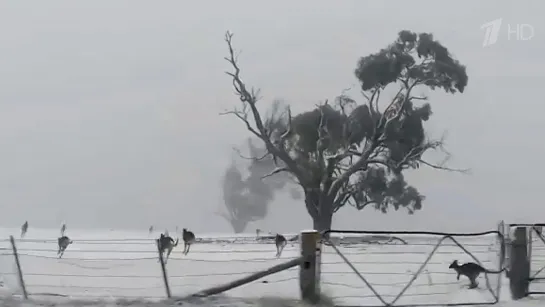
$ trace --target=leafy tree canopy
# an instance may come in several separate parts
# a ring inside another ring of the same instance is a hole
[[[442,90],[451,94],[463,92],[468,82],[466,70],[432,34],[401,31],[395,41],[384,49],[359,59],[354,73],[360,84],[364,102],[359,102],[343,93],[333,101],[318,104],[314,109],[292,116],[289,106],[273,104],[272,111],[268,116],[262,117],[257,108],[258,92],[248,88],[240,77],[240,71],[232,46],[232,34],[226,33],[230,56],[226,58],[235,70],[227,73],[233,78],[234,88],[242,103],[242,108],[226,113],[235,115],[244,122],[248,130],[263,143],[276,167],[268,176],[280,173],[286,173],[299,183],[305,194],[306,208],[314,221],[316,229],[326,229],[331,226],[331,215],[347,204],[361,210],[370,205],[384,213],[390,208],[406,208],[410,214],[421,209],[424,196],[406,182],[403,175],[404,170],[418,168],[422,165],[445,170],[454,170],[441,165],[433,164],[423,159],[423,154],[429,150],[442,149],[443,140],[431,140],[426,135],[424,124],[433,113],[427,98],[414,95],[413,90],[418,87],[427,87],[432,90]],[[380,99],[381,93],[390,85],[398,88],[397,95],[385,103]]]

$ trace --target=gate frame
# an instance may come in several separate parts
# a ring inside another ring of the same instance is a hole
[[[372,307],[393,306],[403,295],[421,273],[429,261],[444,241],[448,238],[453,242],[478,263],[481,262],[461,244],[453,237],[470,237],[483,236],[492,234],[496,234],[502,248],[505,246],[503,232],[498,230],[474,233],[452,233],[424,231],[368,231],[346,230],[328,230],[323,232],[324,241],[328,242],[337,253],[362,281],[366,284],[376,297],[380,300],[383,305],[365,305],[365,307]],[[359,234],[403,235],[420,235],[441,236],[436,245],[418,270],[407,284],[391,302],[386,302],[382,297],[353,265],[338,249],[330,239],[330,233]],[[434,306],[475,306],[494,305],[500,302],[501,280],[501,274],[498,274],[498,283],[494,294],[487,275],[485,274],[487,286],[495,301],[489,302],[465,303],[440,303],[418,304],[404,304],[403,307]],[[498,265],[500,270],[503,268],[504,258],[501,253],[498,257],[499,261]],[[336,307],[354,307],[356,306],[336,305]]]

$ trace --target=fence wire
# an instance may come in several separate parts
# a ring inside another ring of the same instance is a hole
[[[57,240],[50,240],[23,239],[17,241],[18,256],[20,260],[26,288],[31,297],[48,296],[79,298],[151,298],[165,299],[165,288],[155,240],[130,240],[119,245],[115,242],[101,246],[101,240],[76,240],[67,249],[63,257],[59,259],[57,255]],[[175,248],[168,259],[166,266],[169,287],[174,296],[181,296],[252,274],[287,260],[299,257],[298,245],[291,243],[285,249],[280,258],[275,258],[276,250],[273,244],[253,246],[246,244],[217,244],[195,243],[188,255],[183,255],[180,248]],[[270,290],[277,285],[290,284],[289,288],[297,288],[298,273],[297,269],[291,269],[253,283],[261,290]],[[18,273],[12,264],[0,267],[0,277],[12,280],[10,284],[13,294],[20,294],[17,278]],[[0,250],[0,255],[6,259],[5,263],[13,263],[14,255],[11,247],[3,246]]]
[[[497,231],[492,231],[480,233],[464,234],[425,232],[408,232],[404,231],[396,232],[349,231],[333,230],[326,233],[326,238],[328,233],[372,234],[393,235],[423,235],[442,236],[439,240],[435,242],[431,251],[421,251],[420,253],[426,255],[423,261],[417,262],[419,266],[416,272],[407,273],[395,272],[363,272],[355,266],[357,261],[350,261],[346,255],[349,253],[340,250],[331,240],[326,239],[328,243],[336,253],[350,269],[351,273],[355,274],[365,287],[372,292],[370,295],[359,295],[355,296],[345,295],[341,297],[346,298],[377,298],[382,305],[364,305],[367,306],[394,306],[402,297],[440,295],[452,294],[452,291],[440,292],[427,291],[427,293],[407,293],[407,291],[414,283],[417,278],[425,271],[428,275],[429,280],[431,275],[444,274],[456,275],[451,272],[436,272],[425,270],[426,266],[432,263],[431,259],[434,255],[441,254],[438,250],[447,240],[451,242],[450,246],[456,246],[475,262],[485,267],[491,267],[484,265],[485,261],[481,261],[454,237],[471,237],[491,235],[495,235],[498,239],[500,250],[504,245],[503,236],[501,232]],[[473,305],[490,305],[498,303],[501,286],[501,275],[499,274],[496,288],[494,289],[491,284],[487,274],[484,274],[487,289],[494,301],[480,302],[475,302],[453,303],[447,302],[408,304],[405,303],[401,306],[450,306]],[[410,278],[408,281],[399,282],[375,283],[368,280],[369,275],[380,275],[404,275]],[[397,286],[403,286],[401,290],[396,294],[380,294],[376,288],[381,286],[390,287]],[[368,257],[375,254],[375,251],[365,250],[359,253]],[[503,267],[503,258],[500,251],[497,262],[500,269]],[[403,251],[406,255],[415,253],[407,251],[406,246]],[[473,245],[490,247],[490,244],[475,244]],[[488,248],[484,251],[490,255],[493,250]],[[439,262],[447,267],[451,262]],[[443,285],[456,284],[458,283],[442,283]],[[449,252],[444,254],[461,254],[459,253]],[[403,245],[399,245],[398,248],[403,249]],[[327,276],[327,272],[323,271],[324,275]],[[385,254],[393,254],[384,251]],[[404,261],[400,264],[407,264]],[[426,285],[429,289],[430,285]],[[387,300],[388,297],[392,299]]]
[[[57,240],[24,239],[17,240],[18,250],[28,291],[31,296],[54,296],[76,298],[128,298],[165,299],[164,287],[154,239],[118,239],[102,240],[96,239],[75,240],[74,244],[70,245],[62,259],[57,258]],[[290,241],[280,260],[274,257],[276,251],[273,243],[266,240],[257,243],[249,237],[238,240],[215,239],[203,239],[194,245],[188,255],[182,255],[180,250],[174,249],[167,263],[168,282],[174,296],[179,296],[239,278],[288,259],[299,257],[300,253],[297,242]],[[392,296],[387,294],[380,296],[389,301],[390,306],[402,297],[445,295],[448,291],[430,291],[426,294],[408,293],[407,288],[424,288],[430,286],[413,283],[421,274],[434,275],[449,274],[439,270],[425,269],[425,265],[443,265],[444,262],[431,259],[433,255],[455,256],[461,253],[442,249],[437,246],[460,246],[457,241],[443,238],[442,242],[411,242],[409,246],[423,248],[410,254],[428,256],[426,264],[419,261],[404,261],[404,265],[423,265],[418,272],[378,272],[357,268],[362,276],[383,275],[395,281],[381,283],[371,282],[373,288],[398,286],[405,287],[403,294]],[[350,261],[353,266],[394,265],[383,257],[394,255],[403,256],[407,254],[406,245],[398,241],[381,244],[380,240],[370,241],[353,238],[329,243],[334,250],[324,250],[321,254],[333,256],[338,255],[334,248],[342,245],[342,255],[376,255],[376,259],[366,258]],[[291,269],[255,282],[251,291],[246,287],[242,290],[234,289],[230,294],[249,292],[257,296],[268,291],[267,284],[274,284],[277,290],[272,291],[298,297],[298,269]],[[364,285],[343,282],[342,277],[355,272],[338,269],[346,264],[346,260],[322,259],[322,275],[336,276],[335,280],[321,282],[325,285],[342,287],[359,291],[369,288]],[[494,248],[481,242],[467,242],[462,245],[471,248],[476,259],[489,255]],[[0,267],[0,275],[15,281],[17,273],[13,268]],[[13,257],[10,247],[0,248],[0,256]],[[458,284],[454,282],[436,282],[432,285],[445,286]],[[477,262],[489,267],[494,261],[484,260]],[[401,280],[406,278],[412,279],[411,284]],[[429,248],[436,250],[433,254],[424,249]],[[402,232],[399,234],[411,234],[411,232]],[[367,232],[373,234],[381,232]]]

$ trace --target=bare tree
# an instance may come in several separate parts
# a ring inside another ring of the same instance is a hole
[[[360,210],[369,206],[386,213],[391,206],[395,209],[406,208],[410,214],[421,209],[424,198],[417,189],[407,184],[402,173],[405,169],[415,169],[422,165],[442,170],[464,172],[468,171],[448,168],[442,163],[432,163],[423,159],[423,154],[430,150],[443,150],[443,141],[427,139],[423,122],[428,120],[432,113],[426,97],[418,97],[413,94],[415,87],[427,87],[433,90],[441,89],[448,93],[462,93],[468,81],[465,67],[452,57],[446,48],[433,38],[432,34],[401,31],[394,43],[376,53],[360,58],[355,71],[365,102],[360,104],[344,93],[330,103],[326,101],[317,105],[313,110],[292,116],[290,108],[286,107],[283,112],[275,111],[276,116],[262,117],[258,109],[259,91],[249,87],[242,79],[237,55],[232,44],[233,33],[227,32],[225,36],[229,54],[226,58],[232,68],[232,72],[226,72],[232,79],[233,88],[241,103],[241,107],[224,113],[233,115],[243,122],[249,132],[263,143],[269,156],[273,158],[276,168],[263,178],[286,172],[299,184],[304,192],[306,209],[314,221],[314,228],[318,230],[330,229],[334,212],[348,204]],[[400,87],[392,100],[381,106],[380,96],[388,85]]]

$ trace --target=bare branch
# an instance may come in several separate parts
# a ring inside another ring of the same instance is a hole
[[[366,147],[362,152],[357,161],[350,166],[344,173],[335,180],[329,189],[327,194],[331,196],[336,195],[339,190],[344,182],[348,181],[353,174],[361,170],[365,170],[367,167],[367,162],[369,157],[372,153],[377,147],[379,143],[373,141],[373,142],[369,143]]]
[[[272,171],[269,173],[261,177],[261,179],[264,179],[272,176],[281,172],[290,172],[290,169],[285,167],[280,167],[282,168],[277,168]]]
[[[375,164],[382,165],[389,169],[392,166],[385,161],[377,159],[369,159],[367,162],[368,165]]]
[[[466,174],[471,174],[471,169],[459,169],[451,168],[439,165],[433,164],[421,159],[420,159],[417,161],[432,168],[442,170],[453,172],[456,172]]]
[[[446,167],[445,165],[451,155],[443,148],[444,142],[444,135],[441,139],[433,141],[429,141],[419,146],[412,148],[395,167],[398,168],[402,167],[407,164],[411,163],[411,161],[418,162],[433,168],[436,169],[454,172],[464,173],[466,174],[470,173],[470,169],[457,169]],[[439,149],[446,154],[446,158],[442,162],[438,164],[431,163],[424,160],[421,157],[426,151],[431,149],[432,150]]]
[[[411,95],[410,100],[420,100],[427,101],[428,99],[428,97],[426,96],[421,96],[423,97],[417,96],[412,96]]]
[[[244,113],[240,111],[235,111],[228,111],[220,113],[220,115],[233,115],[235,116],[245,123],[246,126],[249,131],[256,136],[261,139],[263,138],[261,134],[252,127],[248,119],[247,118],[247,113]]]
[[[271,155],[272,153],[274,159],[278,158],[284,162],[286,166],[303,185],[306,180],[303,172],[299,169],[297,164],[284,149],[283,144],[274,144],[268,134],[260,114],[256,106],[258,99],[259,91],[248,91],[246,85],[241,79],[240,74],[241,70],[239,68],[232,43],[233,34],[228,31],[225,35],[225,40],[228,46],[229,56],[224,58],[232,67],[235,72],[226,72],[226,74],[232,77],[233,87],[241,102],[251,110],[255,124],[255,129],[250,125],[247,119],[247,115],[242,117],[239,113],[231,113],[244,121],[249,131],[250,131],[264,142],[267,150]]]
[[[281,135],[280,139],[282,142],[283,143],[290,134],[291,132],[292,122],[292,118],[291,109],[288,105],[287,112],[288,120],[287,127],[286,131]]]
[[[263,156],[257,157],[250,157],[243,155],[241,151],[237,148],[235,147],[232,148],[239,156],[240,157],[247,160],[257,161],[261,161],[265,159],[265,158],[271,154],[269,152],[266,152]]]
[[[365,202],[361,204],[354,204],[357,209],[360,210],[361,210],[368,206],[369,205],[378,203],[375,201],[368,201],[366,202]]]

